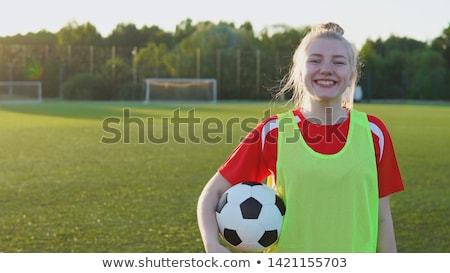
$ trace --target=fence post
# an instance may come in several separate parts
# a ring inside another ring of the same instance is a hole
[[[201,64],[200,63],[201,59],[200,52],[200,48],[196,48],[196,78],[199,79],[200,77],[200,68]]]
[[[241,53],[240,49],[237,49],[236,52],[236,83],[237,95],[237,99],[240,99],[241,96],[240,83],[241,85],[240,81],[241,57]]]
[[[256,84],[256,95],[257,99],[259,99],[261,98],[260,93],[260,51],[258,48],[256,51],[256,80],[255,78]]]
[[[90,56],[89,54],[90,60],[90,74],[93,75],[94,69],[94,46],[92,45],[90,45],[89,50]]]
[[[216,52],[216,73],[217,89],[217,93],[220,93],[219,92],[221,84],[221,50],[219,47]],[[219,94],[218,94],[217,94],[217,98],[219,98]]]

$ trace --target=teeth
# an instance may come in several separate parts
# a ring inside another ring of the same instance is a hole
[[[319,84],[324,85],[331,85],[335,83],[332,81],[320,80],[316,82]]]

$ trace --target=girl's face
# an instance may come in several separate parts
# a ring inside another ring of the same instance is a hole
[[[336,100],[340,102],[342,95],[346,89],[351,84],[352,72],[347,48],[344,43],[336,39],[331,39],[319,38],[312,42],[306,50],[304,62],[301,76],[304,86],[309,94],[311,99],[323,101],[332,101]]]

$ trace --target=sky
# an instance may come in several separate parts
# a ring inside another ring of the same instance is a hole
[[[204,21],[234,23],[236,27],[250,21],[257,35],[262,29],[275,25],[285,25],[296,28],[332,21],[341,25],[345,31],[345,37],[359,47],[368,39],[386,39],[392,35],[410,38],[426,42],[438,37],[450,22],[450,1],[446,0],[311,0],[221,0],[105,0],[0,0],[0,37],[9,36],[45,30],[56,33],[70,22],[75,22],[79,24],[91,23],[103,37],[109,36],[119,23],[133,23],[138,28],[155,25],[166,31],[174,32],[177,25],[189,17],[194,24]]]

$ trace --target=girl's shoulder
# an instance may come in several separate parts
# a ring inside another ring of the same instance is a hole
[[[383,133],[383,135],[388,135],[388,131],[387,127],[383,121],[379,118],[376,116],[371,114],[367,114],[368,119],[371,130],[374,134],[379,135],[379,133]]]
[[[276,140],[278,136],[278,128],[279,124],[278,115],[271,115],[258,124],[255,128],[253,132],[254,135],[259,136],[260,141],[262,142],[262,146],[264,147],[264,142],[276,143]],[[297,120],[299,124],[303,118],[302,114],[301,114],[300,110],[289,110],[293,112],[294,116]]]
[[[277,127],[278,125],[278,114],[274,114],[276,115],[272,115],[264,119],[257,127],[261,128],[268,127],[273,127],[273,126]],[[288,112],[293,112],[294,116],[297,120],[299,123],[303,117],[300,110],[298,109],[294,109],[296,110],[290,110],[279,114],[284,114]]]
[[[367,115],[369,122],[370,122],[380,125],[385,126],[383,121],[378,117],[372,114],[367,114]]]

